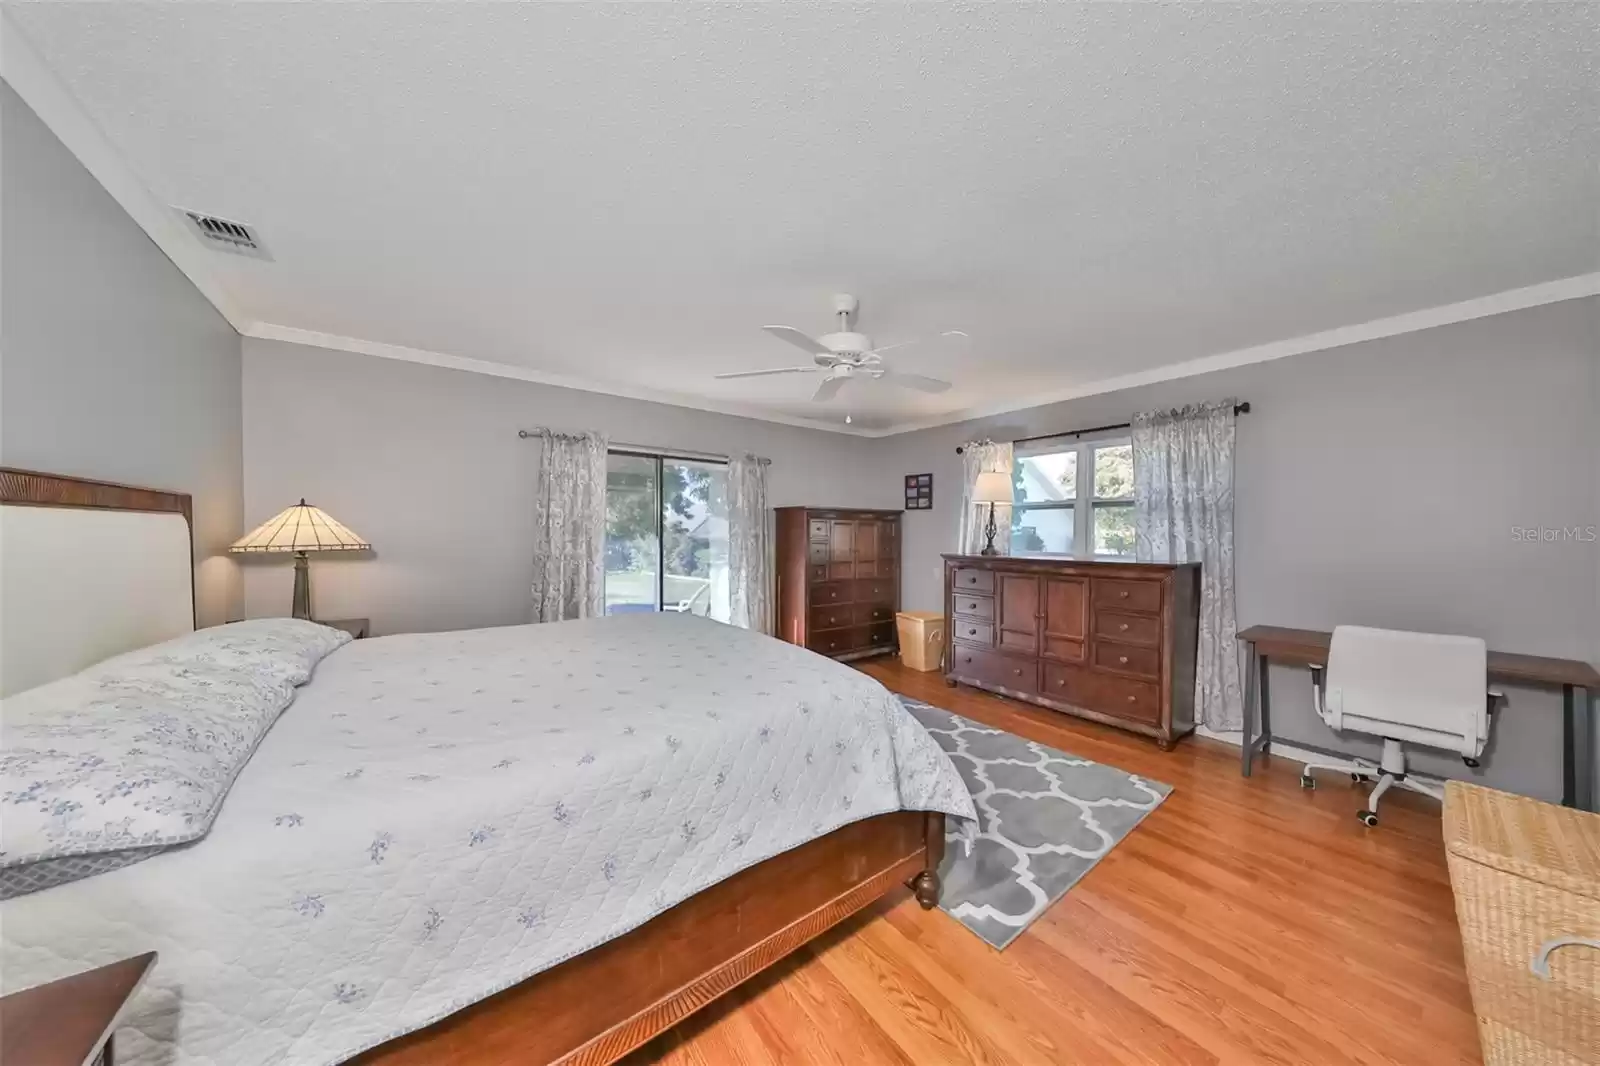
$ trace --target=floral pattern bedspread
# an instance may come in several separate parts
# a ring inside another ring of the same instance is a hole
[[[256,750],[205,839],[138,864],[0,903],[0,974],[8,991],[153,948],[162,955],[119,1040],[120,1057],[131,1063],[326,1065],[420,1027],[629,930],[714,882],[853,821],[904,808],[974,818],[970,796],[945,754],[887,690],[855,670],[775,640],[698,618],[667,613],[353,642],[328,657]]]

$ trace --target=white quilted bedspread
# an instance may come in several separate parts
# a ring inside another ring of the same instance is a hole
[[[255,752],[206,838],[139,864],[0,903],[0,979],[9,991],[154,948],[162,956],[119,1039],[119,1059],[130,1063],[322,1066],[419,1027],[622,933],[720,879],[852,821],[899,809],[935,810],[970,820],[974,813],[966,788],[941,750],[886,689],[855,671],[787,644],[705,620],[668,614],[357,641],[329,656]]]

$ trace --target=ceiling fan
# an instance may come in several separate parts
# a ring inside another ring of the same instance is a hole
[[[839,331],[815,338],[791,326],[771,325],[762,328],[770,334],[813,354],[814,363],[810,365],[719,374],[714,376],[720,380],[781,374],[818,372],[826,374],[812,398],[814,402],[825,402],[833,398],[846,382],[854,378],[873,378],[929,393],[941,393],[953,387],[949,382],[917,374],[897,371],[885,364],[881,357],[882,352],[916,343],[911,341],[875,348],[867,335],[850,331],[850,322],[859,305],[855,297],[847,294],[834,295],[834,310],[839,319]],[[952,330],[943,332],[940,337],[968,337],[963,331]]]

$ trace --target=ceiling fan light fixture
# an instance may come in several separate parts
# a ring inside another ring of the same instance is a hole
[[[858,305],[853,295],[835,295],[835,310],[840,326],[838,331],[814,337],[792,326],[768,325],[761,327],[771,336],[811,353],[815,365],[730,372],[713,375],[718,379],[752,378],[783,374],[822,372],[825,376],[812,397],[813,402],[824,403],[833,399],[848,380],[854,377],[882,380],[926,393],[941,393],[953,387],[949,382],[917,374],[897,372],[885,363],[879,352],[918,343],[914,340],[875,349],[870,336],[850,328]],[[964,331],[951,330],[940,333],[941,337],[968,337]]]

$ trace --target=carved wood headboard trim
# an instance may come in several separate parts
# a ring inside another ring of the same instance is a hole
[[[181,513],[190,527],[192,547],[192,497],[186,494],[82,478],[0,467],[0,504]]]

